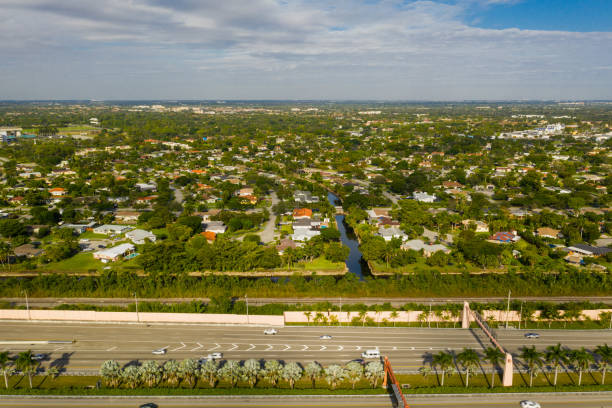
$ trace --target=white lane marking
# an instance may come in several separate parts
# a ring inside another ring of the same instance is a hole
[[[291,349],[291,346],[285,344],[284,346],[287,347],[283,350],[282,350],[283,352],[288,350]]]
[[[61,346],[55,349],[54,348],[54,352],[55,352],[64,348],[65,347]]]
[[[273,345],[268,345],[268,348],[264,351],[269,351],[273,349]]]
[[[216,350],[217,349],[221,347],[218,343],[214,343],[216,344],[216,346],[207,350],[208,351]]]
[[[361,346],[355,346],[357,347],[356,350],[357,351],[361,350]]]
[[[306,351],[309,347],[306,345],[304,345],[301,351]]]
[[[397,347],[395,346],[391,349],[393,350],[397,350]]]
[[[322,351],[326,350],[327,347],[325,346],[321,346],[321,349],[318,351]]]
[[[251,347],[245,351],[249,351],[257,347],[253,344],[250,344]]]
[[[237,347],[238,349],[238,345],[236,344],[231,344],[234,346],[230,349],[228,349],[228,351],[232,351],[236,349]]]
[[[182,342],[181,341],[182,346],[175,348],[169,351],[176,351],[182,349],[186,347],[186,344]]]
[[[338,351],[341,351],[345,348],[341,345],[339,346],[338,347]]]
[[[190,351],[194,351],[198,350],[204,346],[198,342],[199,343],[195,343],[198,344],[198,347],[196,347],[190,350]]]
[[[112,346],[114,347],[111,347],[105,351],[109,352],[114,350],[117,349],[117,346]]]

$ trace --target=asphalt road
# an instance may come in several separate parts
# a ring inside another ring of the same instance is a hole
[[[387,298],[383,297],[377,298],[321,298],[265,298],[249,297],[249,304],[254,305],[260,305],[281,303],[288,304],[313,304],[327,301],[335,305],[363,303],[367,305],[389,303],[393,306],[401,306],[407,303],[432,304],[460,303],[464,301],[473,302],[506,302],[508,297],[464,298],[455,298],[451,297],[441,298]],[[32,307],[52,307],[61,304],[119,305],[125,306],[134,302],[134,298],[52,298],[29,298],[29,302]],[[539,301],[545,301],[553,303],[590,301],[612,304],[612,296],[605,297],[513,297],[512,300]],[[199,301],[208,302],[209,298],[138,298],[142,302],[160,302],[170,304],[184,302]],[[6,302],[21,306],[26,306],[25,297],[13,298],[0,298],[0,302]]]
[[[8,350],[12,353],[30,349],[37,353],[49,354],[42,366],[54,365],[71,372],[96,373],[104,360],[114,359],[124,364],[137,360],[160,360],[198,358],[212,352],[222,352],[225,359],[275,359],[305,363],[314,360],[323,364],[344,363],[359,358],[363,350],[378,348],[382,354],[389,356],[394,369],[399,372],[412,372],[420,368],[428,355],[444,350],[460,351],[466,346],[480,351],[491,345],[480,330],[412,328],[340,327],[302,327],[292,326],[279,328],[279,334],[265,336],[261,327],[151,324],[111,324],[28,322],[6,322],[0,322],[0,350]],[[536,344],[539,349],[559,342],[568,347],[584,347],[591,349],[600,344],[612,342],[612,333],[608,331],[541,330],[541,339],[528,340],[523,337],[524,331],[512,330],[498,330],[499,340],[510,352],[516,352],[524,345]],[[74,344],[10,344],[4,342],[17,341],[50,340],[74,340]],[[159,356],[150,353],[157,348],[165,348],[168,354]],[[323,340],[318,337],[323,334],[333,335],[332,340]]]
[[[295,396],[290,398],[284,397],[193,397],[186,398],[172,397],[102,398],[55,398],[39,399],[19,397],[0,397],[0,407],[49,408],[78,407],[114,407],[120,408],[136,407],[146,402],[155,402],[159,408],[189,408],[202,407],[239,408],[244,407],[257,408],[272,407],[294,408],[353,407],[393,407],[392,400],[387,396]],[[525,395],[488,395],[466,396],[459,395],[441,396],[408,396],[408,402],[411,408],[439,407],[482,407],[517,408],[521,400],[528,398],[539,402],[543,408],[612,408],[612,394],[582,394],[578,395],[550,394],[526,397]]]

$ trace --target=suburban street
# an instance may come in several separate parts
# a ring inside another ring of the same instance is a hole
[[[69,372],[96,373],[104,360],[114,359],[125,365],[134,360],[159,360],[195,358],[214,352],[222,352],[224,358],[241,360],[251,358],[274,359],[303,362],[317,361],[323,364],[344,363],[359,358],[364,350],[378,348],[382,354],[389,356],[394,369],[399,372],[413,372],[422,366],[428,355],[444,350],[460,351],[466,346],[480,351],[491,345],[480,330],[408,328],[344,327],[302,327],[292,326],[280,328],[277,335],[264,336],[262,327],[214,326],[162,324],[110,324],[31,322],[8,322],[0,322],[0,350],[8,350],[12,353],[30,349],[37,353],[49,354],[42,365],[64,368]],[[517,352],[522,346],[534,344],[540,349],[558,343],[571,348],[580,347],[592,348],[603,343],[610,343],[612,335],[609,331],[540,330],[541,338],[536,340],[524,339],[524,331],[512,330],[498,330],[498,337],[502,345],[512,352]],[[28,344],[27,341],[58,341],[75,341],[71,344]],[[152,355],[152,350],[165,347],[167,355]],[[324,334],[332,335],[332,340],[323,340],[318,337]]]
[[[277,196],[276,192],[272,192],[270,198],[271,198],[269,207],[268,205],[268,210],[270,214],[270,218],[265,224],[263,230],[260,235],[261,241],[264,243],[268,243],[273,241],[274,239],[275,223],[276,217],[273,213],[272,209],[274,205],[278,204],[279,200]]]
[[[139,397],[116,398],[100,397],[89,398],[77,397],[73,398],[51,397],[40,398],[18,397],[0,397],[0,407],[49,408],[78,407],[114,407],[121,408],[136,407],[146,402],[154,402],[161,408],[185,408],[208,407],[236,408],[245,407],[282,407],[286,408],[331,407],[393,407],[390,397],[386,395],[376,396],[334,396],[313,396],[231,397]],[[603,393],[599,394],[583,394],[544,394],[528,395],[524,394],[488,395],[455,395],[437,396],[407,395],[407,400],[411,408],[432,407],[484,407],[517,408],[521,400],[527,399],[536,400],[545,408],[612,408],[612,395]]]

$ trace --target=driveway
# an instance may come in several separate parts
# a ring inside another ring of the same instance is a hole
[[[270,215],[270,219],[266,223],[263,230],[260,234],[261,241],[264,243],[268,243],[274,241],[275,221],[276,217],[272,211],[272,207],[279,202],[276,192],[272,192],[271,197],[271,203],[268,209]]]

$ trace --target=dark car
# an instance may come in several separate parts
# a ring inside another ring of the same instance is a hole
[[[139,408],[158,408],[158,405],[154,403],[150,402],[148,403],[146,403],[139,406]]]

